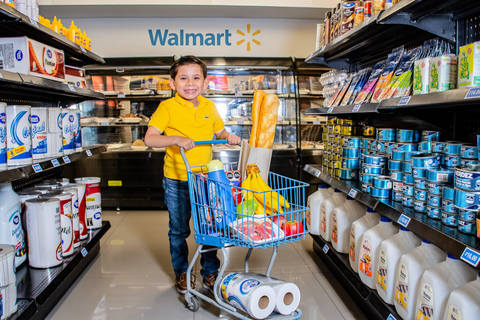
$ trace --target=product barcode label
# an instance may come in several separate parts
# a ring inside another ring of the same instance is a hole
[[[319,170],[318,169],[315,173],[316,178],[317,177],[320,177],[321,171]]]
[[[438,182],[448,182],[448,174],[439,173],[441,174],[437,174],[438,180]]]
[[[92,154],[91,150],[86,150],[87,157],[88,155],[89,157],[93,155]]]
[[[327,244],[325,244],[323,248],[324,253],[327,253],[329,250],[329,248]]]
[[[55,167],[61,166],[60,165],[60,164],[58,160],[59,159],[54,159],[52,160],[51,161],[52,165]]]
[[[76,90],[74,86],[70,84],[68,86],[70,90],[70,91],[75,92]]]
[[[409,102],[411,98],[409,95],[409,97],[405,97],[401,98],[398,104],[400,106],[404,105],[408,105]]]
[[[87,249],[85,248],[84,247],[81,251],[82,256],[85,257],[88,253]]]
[[[477,267],[479,263],[480,259],[480,253],[477,252],[467,247],[466,247],[462,255],[461,256],[461,260],[465,261],[466,262],[475,267]]]
[[[66,163],[70,163],[71,161],[69,157],[67,156],[66,156],[62,157],[62,158],[65,164]]]
[[[351,189],[349,193],[348,192],[348,196],[352,197],[350,198],[355,198],[358,192],[354,189]]]
[[[390,313],[386,320],[398,320],[391,314]]]
[[[411,220],[412,219],[403,214],[402,213],[397,222],[402,226],[406,228]]]
[[[334,108],[335,107],[329,107],[327,111],[327,113],[332,113]]]
[[[36,165],[32,165],[32,167],[35,173],[37,173],[43,171],[43,170],[40,164],[34,164]]]
[[[118,96],[118,98],[125,98],[126,97],[125,93],[119,93]]]
[[[355,105],[352,111],[353,112],[358,112],[360,109],[361,105]]]

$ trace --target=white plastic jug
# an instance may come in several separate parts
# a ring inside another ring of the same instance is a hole
[[[0,244],[9,244],[15,246],[15,267],[17,267],[23,263],[27,259],[26,242],[23,227],[22,229],[21,212],[21,199],[13,190],[10,182],[3,183],[0,183]]]
[[[358,263],[360,255],[362,239],[363,239],[363,234],[369,229],[373,227],[378,224],[380,220],[380,216],[371,208],[367,208],[367,211],[365,215],[359,219],[353,222],[351,228],[350,232],[349,249],[349,257],[350,265],[354,272],[358,273]]]
[[[333,187],[329,187],[328,190],[329,193],[333,195],[335,191],[335,188]]]
[[[376,277],[375,270],[377,269],[377,265],[381,242],[397,233],[398,233],[398,228],[394,226],[389,218],[381,216],[379,224],[378,224],[364,233],[362,241],[359,263],[359,274],[360,278],[365,285],[372,289],[376,289]]]
[[[307,207],[309,208],[306,213],[306,220],[308,228],[311,234],[320,235],[320,207],[322,202],[327,199],[333,195],[327,190],[327,184],[320,184],[317,191],[310,195],[307,200]]]
[[[474,319],[480,317],[480,272],[476,280],[463,285],[458,287],[452,291],[447,302],[447,306],[445,312],[444,320],[450,320],[454,319],[459,320]]]
[[[365,207],[357,201],[351,197],[347,196],[346,201],[340,206],[334,209],[331,216],[332,221],[330,222],[331,228],[331,239],[333,247],[337,252],[348,254],[349,252],[349,245],[351,226],[354,221],[362,217],[365,213]]]
[[[341,205],[346,199],[346,195],[336,188],[333,196],[322,202],[321,206],[320,215],[320,234],[323,239],[330,242],[331,240],[330,236],[331,236],[330,216],[333,210],[337,207]]]
[[[396,273],[395,280],[395,290],[394,303],[397,313],[405,320],[415,320],[416,303],[418,296],[418,289],[420,284],[420,280],[425,270],[445,260],[447,255],[440,249],[426,240],[423,240],[420,246],[409,251],[401,256]]]
[[[446,306],[448,297],[453,289],[475,279],[477,273],[471,267],[452,255],[448,254],[446,261],[438,264],[426,270],[421,278],[415,312],[417,320],[443,320]]]
[[[376,272],[376,288],[379,295],[385,302],[393,305],[394,301],[395,285],[395,277],[398,263],[402,255],[420,245],[422,241],[417,236],[407,229],[403,227],[401,227],[399,232],[391,237],[383,241],[380,247],[380,253],[378,257]]]

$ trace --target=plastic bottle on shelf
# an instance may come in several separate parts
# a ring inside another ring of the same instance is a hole
[[[10,182],[3,183],[0,183],[0,244],[9,244],[15,246],[15,267],[20,266],[27,258],[25,234],[22,226],[21,211],[22,213],[21,204],[21,199],[13,190]]]
[[[334,187],[330,187],[326,190],[329,190],[327,191],[333,195],[335,190],[335,188]]]
[[[365,215],[359,219],[353,222],[350,230],[349,253],[349,257],[350,265],[354,272],[358,273],[358,263],[360,255],[363,235],[366,231],[372,228],[380,222],[380,216],[372,209],[367,207],[367,211]]]
[[[409,251],[401,256],[396,272],[395,281],[395,290],[394,303],[397,313],[405,320],[415,320],[416,303],[418,296],[418,289],[420,284],[420,280],[425,270],[438,264],[446,259],[446,254],[440,249],[426,240],[423,240],[420,246]]]
[[[71,24],[68,30],[67,31],[67,38],[72,41],[75,42],[76,35],[78,31],[77,27],[75,25],[73,19],[71,23]]]
[[[376,289],[376,276],[375,271],[377,268],[378,257],[380,252],[380,246],[382,242],[397,233],[398,233],[398,228],[394,226],[389,218],[381,216],[379,224],[378,224],[364,233],[362,241],[359,263],[359,274],[360,278],[365,285],[372,289]]]
[[[475,279],[477,274],[474,269],[452,255],[448,254],[446,261],[440,263],[428,269],[423,273],[418,290],[418,297],[415,310],[417,320],[443,320],[445,312],[448,297],[453,289]]]
[[[322,202],[320,212],[320,234],[323,239],[329,242],[331,241],[331,235],[330,216],[333,210],[337,207],[341,205],[346,199],[346,195],[336,188],[334,194],[329,198]]]
[[[306,220],[308,228],[311,234],[320,235],[320,207],[322,202],[327,199],[333,195],[328,192],[326,184],[320,184],[317,191],[310,195],[307,200],[307,206],[309,209],[306,214]]]
[[[347,254],[349,251],[349,244],[351,227],[352,223],[362,217],[365,213],[365,207],[357,201],[351,197],[347,196],[346,201],[340,206],[334,209],[331,216],[331,236],[333,248],[338,252]]]
[[[480,317],[480,272],[476,280],[463,285],[458,287],[452,291],[447,302],[447,306],[445,310],[445,315],[443,320],[459,319],[474,319]]]
[[[407,229],[402,226],[397,234],[383,241],[380,247],[380,253],[378,257],[376,272],[376,288],[379,295],[387,304],[394,304],[395,282],[395,277],[399,261],[402,255],[420,245],[421,241],[417,236]]]

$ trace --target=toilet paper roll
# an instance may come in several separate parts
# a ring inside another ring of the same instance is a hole
[[[6,287],[0,288],[0,297],[2,297],[2,303],[0,304],[0,308],[1,320],[6,319],[11,316],[11,315],[17,311],[17,289],[15,283],[13,283]]]
[[[263,319],[269,316],[275,308],[276,295],[274,289],[248,274],[231,273],[223,278],[219,286],[219,295],[228,303],[246,312],[255,319]]]
[[[14,262],[15,252],[14,247],[10,245],[0,245],[0,287],[5,287],[13,283],[14,284],[16,280],[15,273],[15,266]]]

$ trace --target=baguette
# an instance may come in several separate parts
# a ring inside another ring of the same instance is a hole
[[[254,96],[252,108],[252,126],[250,138],[249,142],[250,146],[255,147],[257,142],[257,137],[258,139],[257,133],[258,125],[261,118],[260,117],[260,112],[266,93],[262,90],[256,90],[254,94]]]
[[[255,147],[272,148],[274,140],[275,134],[276,125],[278,113],[279,101],[277,95],[273,94],[267,94],[264,100],[260,113],[259,122],[257,132],[257,141]]]

